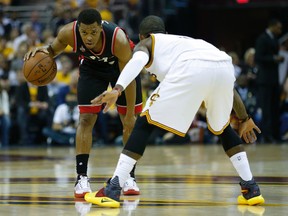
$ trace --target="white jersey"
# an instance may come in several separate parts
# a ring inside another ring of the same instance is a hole
[[[207,109],[207,116],[208,128],[215,134],[220,134],[230,122],[230,118],[233,102],[233,92],[235,77],[231,57],[205,41],[193,39],[188,37],[162,34],[152,34],[152,52],[146,68],[149,72],[155,75],[160,82],[159,86],[155,89],[147,101],[141,116],[146,116],[149,123],[179,135],[183,137],[188,130],[199,108],[203,101]]]
[[[151,34],[152,42],[152,51],[149,62],[146,67],[146,70],[155,75],[159,81],[162,81],[167,73],[171,69],[172,65],[178,62],[195,59],[193,60],[216,61],[223,61],[230,60],[231,57],[211,44],[203,40],[199,39],[195,39],[190,37],[177,35],[161,34]],[[155,55],[158,58],[154,58]]]

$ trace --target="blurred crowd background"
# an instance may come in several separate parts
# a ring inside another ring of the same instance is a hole
[[[101,13],[103,20],[114,22],[125,29],[132,41],[138,43],[138,26],[143,17],[153,14],[162,17],[165,22],[168,33],[185,35],[206,40],[226,52],[232,57],[235,70],[236,81],[235,86],[244,102],[249,114],[260,127],[263,123],[262,109],[258,102],[257,93],[259,87],[257,81],[258,65],[255,59],[257,37],[268,28],[269,21],[277,19],[282,25],[282,30],[274,37],[279,47],[279,52],[275,54],[281,56],[275,75],[278,81],[276,86],[279,91],[279,104],[274,104],[280,110],[276,118],[278,134],[272,137],[259,136],[259,142],[267,142],[284,143],[288,141],[288,83],[287,79],[288,61],[288,1],[280,0],[119,0],[48,0],[44,2],[40,0],[0,0],[0,141],[2,147],[45,144],[54,145],[73,145],[78,118],[76,106],[76,91],[78,68],[78,58],[72,52],[72,48],[68,46],[63,54],[59,55],[56,59],[58,70],[55,80],[47,86],[41,87],[34,86],[26,82],[22,73],[23,57],[26,52],[33,47],[49,44],[62,26],[76,19],[82,9],[90,7],[97,8]],[[205,116],[205,109],[201,107],[186,136],[181,138],[160,130],[151,135],[151,144],[188,143],[217,143],[218,139],[208,131]],[[122,127],[116,110],[112,109],[107,115],[100,114],[94,130],[94,145],[121,145]],[[156,80],[147,74],[142,74],[143,102],[158,84]],[[237,130],[237,120],[232,113],[232,124]],[[65,128],[56,127],[63,123],[65,123]],[[64,109],[66,118],[62,118]]]

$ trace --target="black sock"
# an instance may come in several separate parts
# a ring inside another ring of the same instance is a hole
[[[130,173],[130,176],[135,179],[135,175],[136,163]]]
[[[78,175],[78,179],[79,181],[79,176],[81,175],[83,176],[87,176],[87,168],[89,156],[89,154],[78,154],[80,155],[76,155],[76,170]]]

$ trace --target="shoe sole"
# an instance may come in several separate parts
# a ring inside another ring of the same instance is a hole
[[[84,199],[88,202],[95,204],[99,206],[104,207],[119,208],[120,206],[120,202],[116,201],[115,200],[108,197],[98,197],[94,196],[96,195],[98,191],[91,193],[86,193]]]
[[[78,194],[74,192],[74,197],[77,198],[84,198],[86,193],[90,193],[89,192],[85,192],[81,194]]]
[[[123,195],[140,195],[140,191],[137,191],[133,189],[129,189],[131,190],[123,191]]]
[[[263,195],[260,195],[256,197],[254,197],[248,200],[243,197],[243,195],[239,195],[237,200],[238,202],[238,204],[243,205],[248,205],[250,206],[263,204],[265,201],[263,197],[261,196]]]

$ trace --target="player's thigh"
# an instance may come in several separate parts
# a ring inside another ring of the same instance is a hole
[[[186,133],[190,126],[205,96],[205,89],[203,84],[201,85],[199,81],[204,81],[201,76],[197,76],[197,79],[188,81],[184,80],[176,82],[177,83],[164,80],[159,85],[153,92],[147,101],[143,112],[149,113],[150,117],[153,121],[165,126],[172,128],[181,133]]]
[[[142,93],[141,80],[140,75],[138,75],[135,80],[136,82],[136,103],[135,103],[136,105],[141,104],[142,104]],[[126,107],[127,103],[126,101],[125,90],[118,99],[117,102],[116,102],[118,106],[122,106]],[[116,84],[112,82],[112,86],[113,86]]]
[[[79,78],[78,83],[77,93],[78,97],[78,104],[81,105],[87,105],[91,104],[91,100],[102,93],[106,90],[109,84],[109,82],[99,79],[91,75],[86,75],[82,74]]]
[[[233,105],[233,95],[234,81],[234,77],[225,75],[226,74],[222,75],[221,74],[220,72],[219,74],[215,80],[215,84],[211,87],[211,91],[205,100],[205,104],[207,109],[207,118],[210,130],[215,133],[221,132],[225,126],[229,123],[230,119],[230,117]]]

